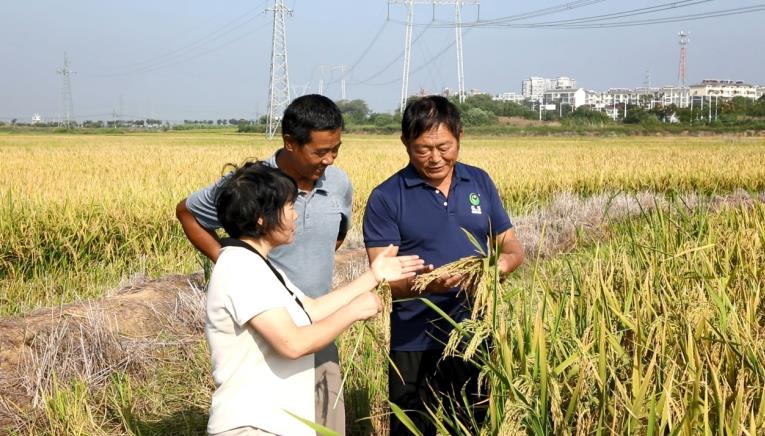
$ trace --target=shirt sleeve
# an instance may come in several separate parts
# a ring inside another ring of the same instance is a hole
[[[351,228],[352,212],[353,190],[351,183],[348,180],[346,190],[344,194],[341,199],[341,203],[340,207],[341,211],[341,220],[339,232],[339,236],[345,237],[350,229]]]
[[[391,206],[390,202],[378,188],[372,191],[367,203],[363,220],[363,227],[364,243],[367,248],[380,247],[384,247],[392,244],[397,246],[401,246],[401,236],[395,209]]]
[[[195,219],[199,222],[201,226],[209,230],[215,230],[222,227],[217,217],[216,202],[216,197],[219,186],[226,180],[225,176],[214,183],[195,192],[188,196],[186,200],[186,207]]]
[[[280,307],[286,307],[284,296],[285,291],[283,286],[268,268],[264,264],[253,269],[250,264],[250,274],[245,273],[237,275],[230,284],[227,298],[224,303],[226,309],[231,315],[234,322],[239,326],[243,326],[256,316],[266,311]],[[240,269],[238,272],[248,271]]]
[[[501,199],[495,185],[488,174],[484,173],[485,179],[486,190],[489,196],[490,210],[490,223],[492,237],[500,234],[513,227],[512,223]]]

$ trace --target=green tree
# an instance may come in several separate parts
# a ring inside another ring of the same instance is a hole
[[[493,124],[497,123],[497,117],[492,112],[481,109],[482,108],[473,107],[462,113],[462,120],[465,126],[480,126]]]
[[[386,113],[375,113],[370,116],[370,120],[374,125],[379,127],[383,127],[395,124],[394,116]]]
[[[343,115],[346,122],[355,123],[362,123],[367,120],[370,112],[368,105],[364,100],[358,99],[353,100],[341,100],[337,102],[337,105]]]

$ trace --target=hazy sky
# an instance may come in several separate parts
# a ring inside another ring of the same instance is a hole
[[[113,111],[122,112],[125,118],[152,117],[174,120],[190,119],[251,118],[266,113],[271,45],[272,15],[264,11],[273,1],[251,0],[160,2],[141,0],[117,3],[91,0],[22,2],[8,0],[0,8],[0,120],[15,118],[27,122],[34,112],[54,121],[60,111],[62,80],[56,72],[62,68],[66,51],[74,74],[71,79],[74,114],[79,119],[110,119]],[[688,5],[657,13],[601,21],[609,23],[696,14],[765,5],[762,1],[741,0],[647,1],[642,0],[538,1],[482,0],[480,8],[464,5],[462,18],[466,23],[497,19],[566,4],[573,6],[567,11],[512,21],[514,27],[464,27],[464,66],[466,86],[494,94],[510,91],[520,92],[521,81],[530,76],[554,77],[564,75],[575,78],[580,86],[593,89],[643,86],[649,69],[652,86],[677,84],[679,51],[677,31],[690,31],[687,83],[694,83],[706,78],[734,79],[765,85],[765,11],[690,21],[611,28],[522,28],[517,25],[584,18],[665,4]],[[290,81],[295,93],[318,92],[322,65],[344,65],[352,69],[346,77],[348,99],[364,98],[375,111],[392,111],[399,103],[403,59],[405,7],[380,0],[286,0],[295,13],[287,21]],[[422,88],[434,92],[457,85],[454,29],[444,23],[453,22],[454,6],[416,6],[410,94]],[[339,69],[324,74],[325,94],[334,99],[340,99]]]

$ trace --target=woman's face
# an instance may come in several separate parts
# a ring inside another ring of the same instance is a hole
[[[294,239],[296,227],[297,214],[294,208],[294,202],[286,202],[281,211],[281,222],[279,227],[266,236],[266,238],[272,247],[274,247],[291,243]]]

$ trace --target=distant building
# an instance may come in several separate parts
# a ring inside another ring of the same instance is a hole
[[[536,101],[538,101],[544,97],[546,91],[558,89],[576,89],[577,84],[575,80],[566,76],[562,76],[555,79],[548,79],[540,77],[531,77],[522,82],[522,94],[524,98]]]
[[[565,76],[561,76],[554,80],[552,89],[569,89],[576,88],[577,84],[576,80]]]
[[[522,82],[522,93],[523,97],[527,99],[538,100],[542,97],[546,89],[546,82],[544,78],[538,77],[531,77]]]
[[[32,117],[32,124],[37,124],[42,122],[42,119],[40,114],[39,113],[35,113]]]
[[[493,97],[493,101],[507,101],[511,102],[520,103],[524,101],[525,99],[523,95],[512,92],[504,92],[506,93],[499,94]]]
[[[758,99],[765,95],[765,86],[758,86],[757,89],[757,97]]]
[[[489,94],[479,89],[473,88],[472,88],[468,90],[466,94],[468,96],[486,95]]]
[[[677,86],[665,86],[661,88],[662,94],[661,102],[663,106],[675,105],[676,107],[683,108],[688,108],[691,104],[691,97],[690,88]]]
[[[753,85],[747,84],[742,81],[722,80],[703,80],[701,83],[690,86],[690,92],[693,97],[708,97],[727,98],[742,97],[752,99],[758,98],[758,87]]]
[[[582,88],[574,89],[568,88],[566,89],[555,89],[547,91],[543,94],[545,104],[566,105],[573,107],[575,109],[583,105],[587,104],[587,92]]]

